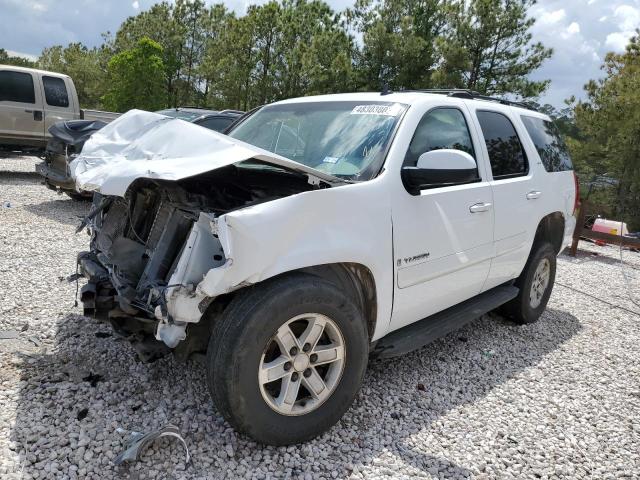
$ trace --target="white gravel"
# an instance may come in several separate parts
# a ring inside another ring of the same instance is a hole
[[[495,315],[484,316],[469,326],[417,352],[395,360],[373,362],[354,406],[329,433],[308,444],[286,448],[261,447],[236,434],[221,418],[208,397],[202,367],[193,361],[184,366],[169,357],[150,365],[137,363],[131,346],[108,335],[111,328],[83,316],[73,303],[75,286],[62,280],[75,271],[75,254],[87,246],[86,234],[74,234],[74,228],[89,206],[47,190],[33,172],[34,158],[0,160],[0,331],[18,330],[18,339],[0,341],[0,478],[87,478],[381,478],[640,478],[640,308],[630,301],[615,248],[581,243],[582,252],[576,259],[560,256],[556,287],[544,317],[534,325],[516,326]],[[118,468],[113,462],[132,430],[146,432],[171,422],[181,428],[194,462],[186,467],[179,443],[161,440],[130,468]],[[624,251],[629,284],[640,302],[640,254]]]

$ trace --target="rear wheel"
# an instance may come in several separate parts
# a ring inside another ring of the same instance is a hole
[[[556,253],[554,247],[548,242],[535,243],[522,273],[515,283],[520,290],[518,296],[503,306],[501,310],[506,315],[518,323],[525,324],[537,321],[545,309],[554,285],[556,268]]]
[[[266,444],[281,445],[306,441],[324,432],[338,421],[351,404],[361,384],[366,367],[368,350],[368,336],[362,316],[355,304],[331,283],[310,275],[297,274],[267,281],[239,293],[214,325],[207,354],[208,381],[210,392],[221,414],[237,429]]]

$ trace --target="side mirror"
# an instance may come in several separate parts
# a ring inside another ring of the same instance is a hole
[[[472,156],[463,151],[450,149],[440,149],[421,154],[415,167],[404,166],[401,171],[401,177],[407,191],[413,195],[418,195],[420,190],[459,184],[471,183],[479,180],[476,163]]]

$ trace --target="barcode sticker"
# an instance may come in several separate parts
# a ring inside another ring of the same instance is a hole
[[[355,106],[351,113],[351,114],[364,115],[374,115],[395,116],[399,114],[402,110],[401,106],[397,104],[391,105],[378,105],[375,104],[371,105],[361,105]]]

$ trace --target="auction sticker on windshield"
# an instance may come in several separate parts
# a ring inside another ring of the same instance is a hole
[[[402,106],[398,104],[388,105],[378,105],[375,104],[371,105],[361,105],[355,106],[351,112],[351,114],[366,115],[376,115],[395,116],[401,113],[402,109]]]

